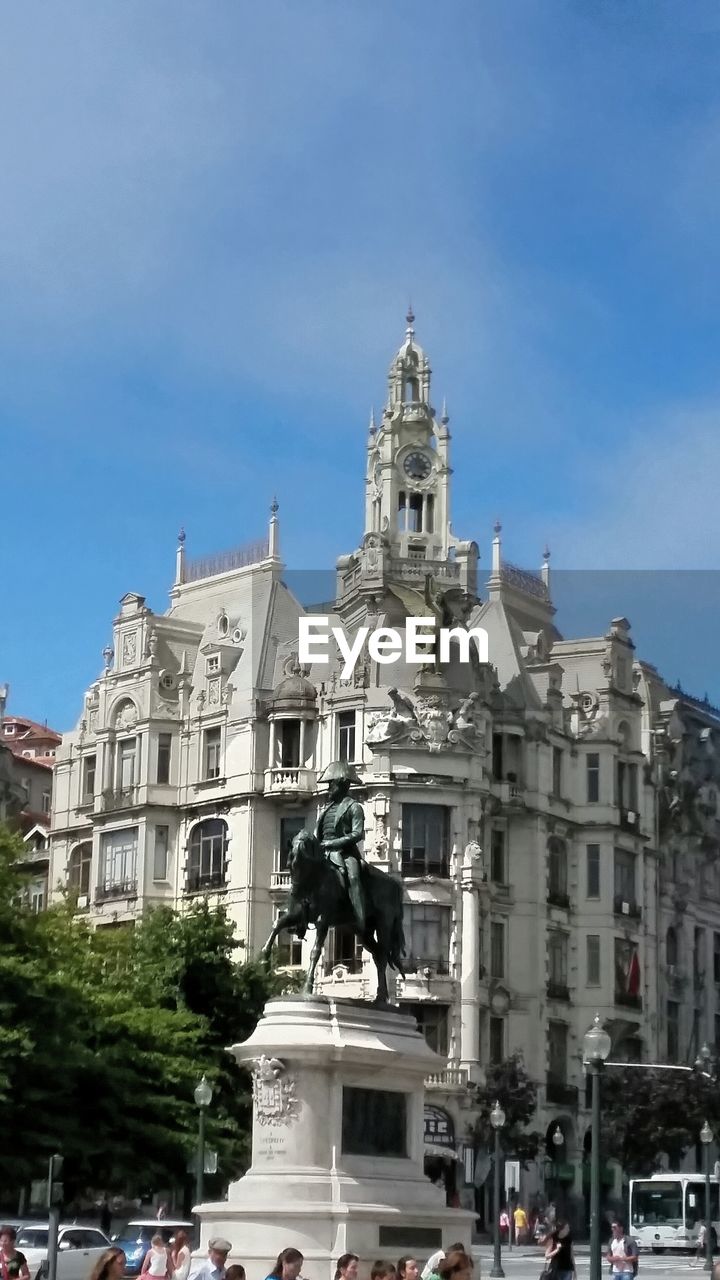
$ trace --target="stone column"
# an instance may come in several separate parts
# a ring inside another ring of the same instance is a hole
[[[479,1060],[479,997],[478,993],[480,957],[479,953],[480,931],[479,883],[482,867],[482,852],[479,845],[473,841],[467,845],[464,852],[461,878],[462,900],[461,1003],[461,1032],[460,1055],[461,1065],[469,1070],[475,1067]]]

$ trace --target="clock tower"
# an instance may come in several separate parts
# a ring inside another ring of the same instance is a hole
[[[438,422],[430,402],[431,372],[427,356],[415,339],[413,312],[408,310],[406,336],[390,367],[388,400],[379,426],[372,419],[367,449],[366,502],[365,533],[381,534],[392,556],[402,560],[446,561],[454,542],[449,527],[449,443],[448,418],[444,410]]]

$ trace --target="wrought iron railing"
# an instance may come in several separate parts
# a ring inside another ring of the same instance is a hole
[[[97,901],[101,901],[126,897],[137,897],[137,879],[127,879],[125,880],[113,882],[107,881],[97,886],[95,897]]]
[[[269,540],[265,538],[244,545],[225,552],[188,561],[185,566],[184,581],[189,582],[211,577],[260,562],[269,556]]]

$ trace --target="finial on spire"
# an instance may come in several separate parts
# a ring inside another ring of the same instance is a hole
[[[549,592],[550,582],[550,551],[549,547],[546,543],[543,553],[543,562],[541,570],[541,576],[545,586]]]
[[[500,521],[496,520],[494,526],[494,537],[492,545],[492,562],[491,571],[493,577],[499,577],[501,573],[501,542],[500,535],[502,527]]]
[[[185,547],[186,535],[184,527],[181,527],[177,536],[176,561],[174,586],[178,586],[183,584],[185,580]]]
[[[415,317],[411,303],[409,302],[406,316],[407,330],[407,337],[414,337],[414,327]]]
[[[376,425],[374,409],[374,405],[371,407],[369,425],[369,432],[372,436],[375,434],[377,429]]]
[[[441,417],[441,423],[446,426],[449,422],[449,416],[447,407],[446,399],[444,395],[443,399]]]
[[[279,524],[277,516],[279,505],[274,495],[270,508],[269,534],[268,537],[268,554],[269,558],[278,558],[279,554]]]

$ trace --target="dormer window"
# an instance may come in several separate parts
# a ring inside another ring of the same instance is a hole
[[[213,675],[218,673],[220,669],[220,662],[219,655],[215,654],[216,655],[211,655],[206,658],[206,675]]]

